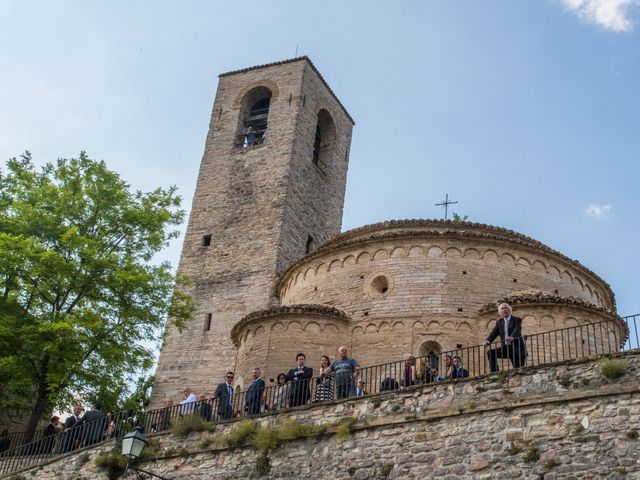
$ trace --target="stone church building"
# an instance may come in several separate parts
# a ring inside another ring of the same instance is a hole
[[[168,324],[159,359],[150,409],[160,407],[166,399],[179,399],[181,390],[188,385],[197,393],[212,392],[228,369],[236,372],[236,388],[247,389],[252,366],[262,367],[266,382],[295,364],[295,353],[306,352],[308,365],[317,367],[322,353],[334,358],[338,347],[344,344],[363,366],[459,349],[480,344],[492,327],[499,301],[510,301],[516,315],[523,318],[523,333],[530,334],[607,320],[625,327],[616,312],[614,295],[607,283],[588,268],[531,238],[503,228],[476,223],[429,220],[393,220],[340,233],[353,120],[311,61],[304,57],[221,74],[178,270],[192,280],[190,291],[198,308],[183,332]],[[615,335],[600,330],[597,335]]]

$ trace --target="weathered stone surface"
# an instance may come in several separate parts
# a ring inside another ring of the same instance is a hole
[[[352,434],[344,441],[329,435],[286,442],[268,453],[271,461],[271,472],[262,478],[373,479],[383,478],[383,472],[393,479],[477,479],[481,478],[566,479],[640,478],[640,440],[628,438],[627,433],[631,428],[640,429],[640,419],[635,423],[628,421],[631,416],[640,416],[640,403],[638,399],[640,372],[640,352],[625,355],[630,371],[622,380],[592,388],[592,384],[568,391],[558,383],[552,392],[543,384],[537,392],[531,378],[554,378],[558,369],[570,367],[574,379],[594,378],[592,364],[586,361],[540,370],[524,370],[521,374],[523,387],[513,393],[521,405],[505,411],[512,399],[498,404],[483,402],[484,392],[474,388],[444,388],[433,386],[404,390],[389,394],[309,407],[282,414],[270,414],[259,421],[264,425],[278,425],[283,418],[292,418],[302,422],[327,423],[350,417],[357,409],[360,413]],[[143,463],[141,467],[170,479],[196,480],[214,478],[236,479],[257,478],[256,464],[259,454],[252,446],[230,450],[213,447],[203,452],[198,444],[212,433],[193,433],[185,438],[164,434],[155,435],[162,451],[155,461]],[[113,444],[106,444],[21,474],[29,480],[67,480],[106,479],[105,473],[95,467],[94,459],[97,454],[118,447]],[[441,388],[441,394],[453,397],[454,402],[472,400],[482,406],[471,413],[460,414],[449,409],[435,411],[422,407],[413,420],[406,420],[406,414],[413,406],[407,399],[431,398],[434,389]],[[510,442],[514,418],[546,419],[568,417],[565,423],[530,421],[520,429],[521,434]],[[215,435],[225,436],[234,428],[237,421],[217,426]],[[392,414],[373,406],[381,401],[398,405],[398,410]],[[588,427],[577,436],[573,433],[586,414],[589,418]],[[162,454],[184,448],[189,454],[180,456]],[[627,409],[630,415],[607,415],[612,409],[618,411]],[[490,379],[469,381],[474,387],[486,384]]]

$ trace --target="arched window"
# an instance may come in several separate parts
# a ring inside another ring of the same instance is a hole
[[[314,164],[323,170],[329,166],[334,149],[336,138],[336,129],[335,124],[331,116],[327,110],[321,109],[318,114],[318,118],[315,133],[312,159]]]
[[[241,105],[241,114],[238,131],[236,137],[236,146],[247,148],[252,146],[261,144],[265,142],[267,138],[268,117],[272,93],[267,87],[256,87],[247,93],[242,100]]]
[[[439,364],[439,356],[442,351],[441,347],[439,343],[435,341],[427,341],[420,345],[418,353],[420,357],[425,357],[428,365],[432,368],[438,368]]]

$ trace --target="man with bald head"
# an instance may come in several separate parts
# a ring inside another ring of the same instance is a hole
[[[512,316],[512,309],[510,305],[506,303],[502,303],[498,308],[500,317],[497,321],[493,329],[485,341],[483,345],[490,345],[499,335],[501,339],[500,345],[487,351],[487,357],[490,364],[491,372],[496,372],[499,370],[497,362],[497,358],[509,358],[514,368],[518,368],[526,364],[526,348],[522,334],[522,319],[518,317]]]
[[[360,367],[357,361],[348,357],[348,351],[346,346],[341,346],[338,351],[340,357],[331,364],[327,370],[335,374],[336,395],[337,399],[346,398],[355,394],[355,379],[357,376],[358,370]]]

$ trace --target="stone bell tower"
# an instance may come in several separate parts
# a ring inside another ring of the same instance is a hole
[[[196,305],[195,315],[182,333],[168,325],[158,364],[150,408],[158,408],[165,399],[178,399],[184,387],[189,385],[197,393],[211,393],[226,371],[235,369],[236,351],[230,337],[231,328],[247,313],[278,305],[275,288],[276,279],[286,268],[340,231],[353,120],[308,57],[294,59],[221,74],[178,270],[192,280],[190,291]],[[246,376],[248,372],[239,372],[235,377]]]

